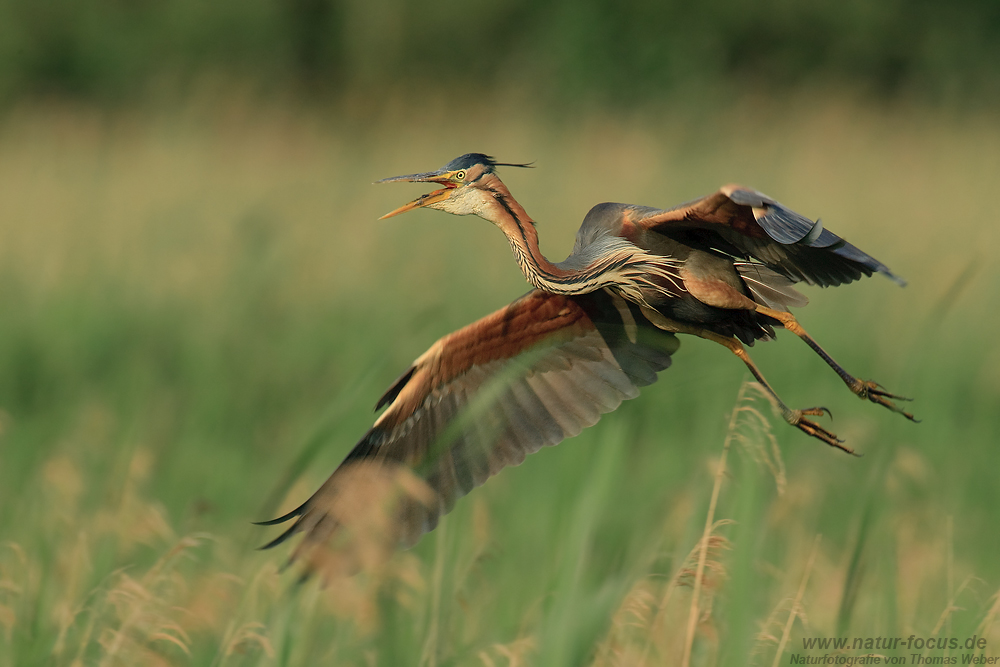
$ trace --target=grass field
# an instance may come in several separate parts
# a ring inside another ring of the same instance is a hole
[[[808,637],[982,637],[986,655],[1000,655],[1000,484],[1000,349],[993,341],[1000,298],[995,190],[1000,172],[1000,130],[993,119],[811,100],[748,102],[710,115],[653,109],[546,120],[507,106],[455,108],[429,98],[413,108],[399,101],[381,108],[302,109],[289,102],[207,101],[166,112],[27,106],[9,111],[0,127],[0,665],[680,665],[696,600],[691,665],[789,664],[790,656],[835,653],[802,648]],[[276,533],[249,524],[301,503],[330,472],[372,421],[371,408],[383,389],[436,338],[507,303],[527,289],[502,237],[486,222],[424,210],[377,223],[376,218],[420,193],[416,186],[371,186],[380,177],[432,169],[469,150],[538,165],[501,174],[538,223],[544,252],[561,260],[589,206],[608,199],[668,207],[736,181],[752,185],[824,223],[911,281],[905,290],[879,277],[833,290],[811,289],[801,322],[847,369],[913,398],[919,425],[853,397],[810,350],[787,333],[751,353],[791,406],[827,405],[836,417],[830,427],[865,455],[852,459],[786,427],[747,386],[745,368],[717,345],[687,338],[658,383],[575,439],[537,454],[465,498],[438,529],[382,567],[323,588],[277,572],[288,550],[254,551]],[[965,650],[846,650],[845,655],[960,657]],[[708,517],[713,528],[704,560],[697,551]]]

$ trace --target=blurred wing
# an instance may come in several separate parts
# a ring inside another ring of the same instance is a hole
[[[493,314],[439,340],[387,391],[375,408],[389,406],[324,485],[302,506],[267,525],[298,518],[294,525],[266,547],[277,545],[298,531],[308,533],[292,556],[292,560],[329,541],[344,519],[334,508],[342,481],[353,466],[376,466],[383,471],[401,470],[424,481],[401,502],[398,540],[411,544],[436,525],[440,516],[451,510],[456,500],[508,465],[516,465],[544,445],[554,445],[598,421],[601,415],[616,409],[623,400],[638,396],[638,388],[656,381],[656,374],[670,365],[670,356],[680,344],[675,337],[650,325],[635,306],[605,291],[570,297],[535,290]]]
[[[661,233],[688,244],[695,242],[707,233],[718,237],[745,256],[749,256],[793,280],[828,286],[851,282],[867,274],[882,273],[902,286],[906,284],[883,264],[823,227],[820,221],[813,221],[787,208],[759,192],[736,185],[728,185],[713,194],[667,211],[636,208],[630,222],[643,230]],[[710,244],[713,239],[700,239]]]

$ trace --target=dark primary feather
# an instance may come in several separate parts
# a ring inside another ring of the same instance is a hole
[[[318,492],[299,508],[264,525],[270,525],[297,518],[296,523],[265,547],[275,546],[299,531],[307,534],[291,556],[313,562],[308,552],[329,541],[341,519],[332,505],[339,496],[338,485],[353,465],[372,463],[386,471],[413,471],[426,485],[427,493],[402,498],[395,512],[399,522],[392,537],[411,545],[453,507],[455,501],[507,465],[518,465],[526,455],[575,435],[655,380],[657,373],[670,365],[670,357],[679,345],[676,337],[651,326],[637,307],[605,291],[570,297],[535,290],[503,309],[438,341],[399,378],[378,403],[389,406]]]
[[[757,260],[794,281],[802,281],[823,286],[832,286],[853,281],[879,272],[901,285],[906,283],[883,264],[823,227],[819,221],[812,221],[759,192],[738,186],[726,186],[714,194],[667,210],[633,207],[631,222],[641,229],[666,235],[686,243],[711,243],[713,239],[728,245],[740,255]],[[704,231],[700,237],[696,230]]]

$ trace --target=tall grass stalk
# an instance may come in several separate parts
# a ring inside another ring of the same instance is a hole
[[[426,632],[426,639],[422,650],[419,667],[436,667],[438,662],[442,586],[444,586],[444,569],[447,549],[446,548],[447,522],[441,524],[437,530],[435,555],[431,583],[430,581],[431,595],[428,626]]]
[[[808,560],[786,622],[771,667],[778,667],[782,656],[790,638],[792,629],[795,619],[802,616],[802,602],[810,576],[812,572],[821,541],[821,535],[817,533]]]
[[[728,425],[721,454],[717,463],[712,493],[700,544],[685,638],[684,649],[681,663],[683,667],[689,667],[699,616],[699,604],[703,577],[708,556],[709,540],[715,528],[715,514],[723,479],[726,473],[726,463],[729,451],[737,432],[737,423],[741,412],[746,408],[744,401],[749,383],[745,382],[741,385]]]

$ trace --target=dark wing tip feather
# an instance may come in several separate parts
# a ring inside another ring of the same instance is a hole
[[[765,213],[756,219],[758,223],[772,239],[784,245],[796,245],[828,251],[854,264],[857,270],[869,276],[875,273],[881,273],[901,286],[906,286],[906,281],[892,273],[887,266],[823,227],[821,221],[814,221],[761,195]],[[861,276],[841,270],[837,274],[821,278],[820,284],[838,284],[851,281]],[[747,191],[737,190],[729,196],[735,203],[742,204]]]
[[[268,550],[282,544],[298,531],[299,526],[299,522],[296,522],[274,539],[267,543],[257,548],[257,550],[262,551]],[[259,525],[273,525],[274,522],[270,522],[265,524],[256,524]]]
[[[270,520],[259,522],[252,522],[253,525],[266,526],[277,525],[288,521],[303,514],[307,503],[303,503],[303,504],[294,509],[282,516]]]
[[[374,409],[376,412],[383,407],[391,403],[399,394],[411,378],[417,367],[414,365],[401,375],[379,399]]]
[[[260,522],[253,522],[253,525],[264,526],[269,526],[281,524],[303,515],[308,502],[306,502],[287,513],[274,519]],[[299,526],[299,521],[297,521],[273,540],[262,546],[257,548],[259,550],[267,550],[279,545],[296,533]]]
[[[866,270],[867,275],[877,272],[886,276],[901,287],[905,287],[907,283],[906,280],[892,273],[887,266],[857,248],[848,242],[844,241],[842,245],[832,249],[835,254],[862,265]]]
[[[642,228],[671,236],[675,229],[679,235],[674,239],[686,244],[700,241],[686,232],[693,228],[716,233],[737,254],[752,258],[795,282],[802,281],[823,286],[833,286],[851,282],[879,272],[903,287],[906,283],[883,264],[824,228],[819,220],[814,221],[786,207],[758,191],[738,185],[726,185],[715,193],[665,211],[632,207],[639,214],[636,219]]]

